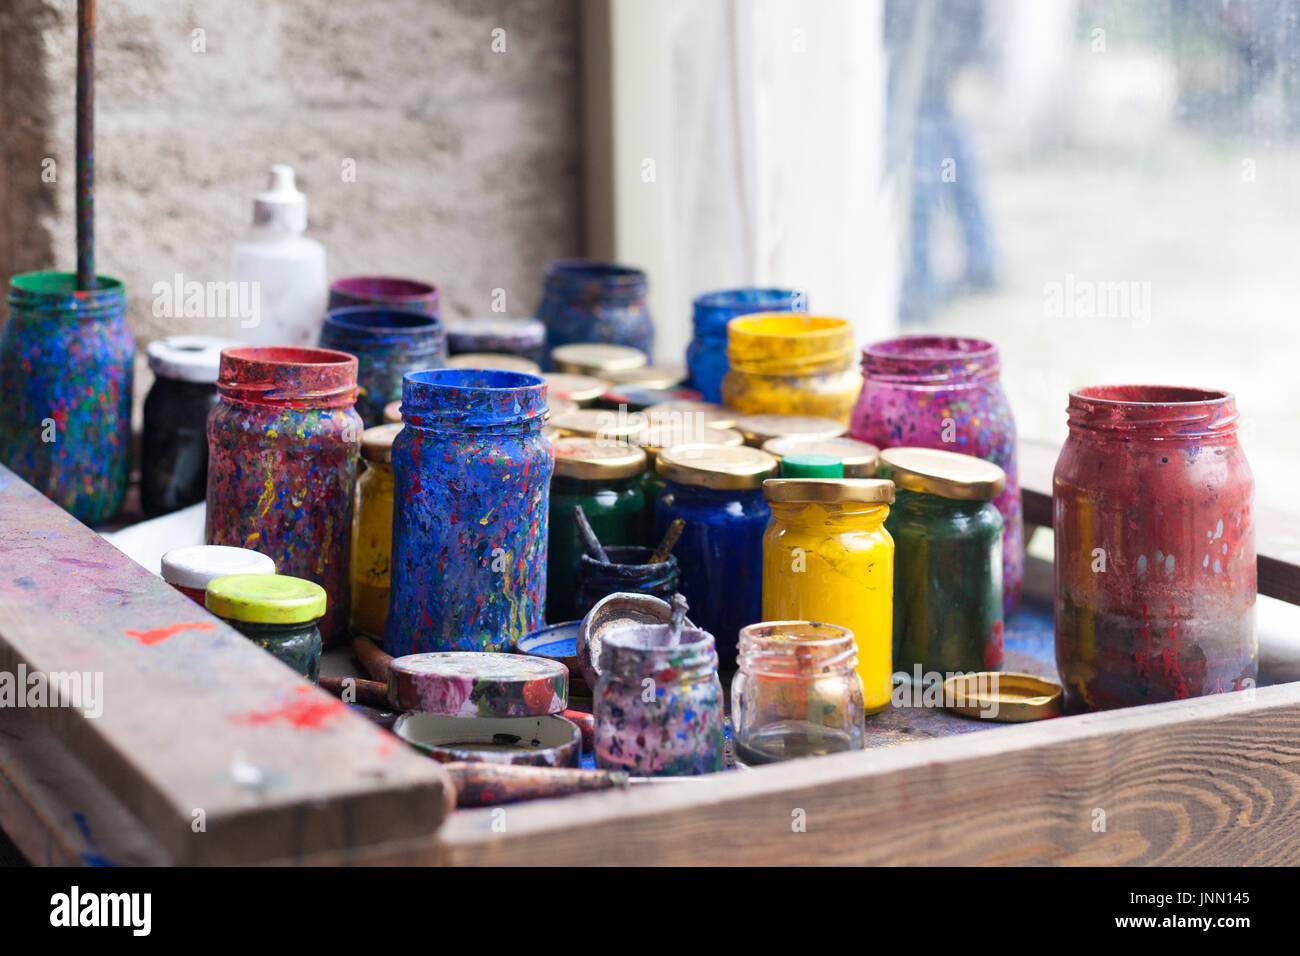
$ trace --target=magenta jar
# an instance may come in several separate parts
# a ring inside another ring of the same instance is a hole
[[[993,502],[1003,517],[1003,612],[1009,614],[1019,601],[1023,574],[1023,518],[1016,462],[1016,429],[1012,412],[1000,382],[1000,361],[997,347],[986,340],[954,336],[917,335],[896,337],[863,348],[864,385],[851,417],[850,436],[883,449],[899,446],[925,447],[967,454],[993,462],[1006,472],[1005,489]]]

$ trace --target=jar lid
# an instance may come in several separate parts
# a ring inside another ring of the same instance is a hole
[[[1022,722],[1059,716],[1061,709],[1062,687],[1058,684],[1030,674],[1007,672],[975,672],[949,677],[943,683],[943,701],[945,707],[964,716],[1004,722]]]
[[[736,447],[744,445],[743,434],[733,429],[723,429],[707,427],[689,427],[671,423],[651,425],[633,439],[638,444],[645,450],[650,464],[654,463],[662,449],[686,444],[711,445],[726,447]]]
[[[643,410],[649,407],[673,401],[698,401],[703,399],[702,393],[697,390],[683,386],[664,388],[648,387],[636,383],[631,384],[611,384],[602,395],[602,402],[610,406],[627,405],[630,409]]]
[[[680,370],[648,365],[625,369],[605,369],[602,373],[607,381],[614,384],[635,384],[646,388],[665,389],[680,385],[685,379],[685,373]]]
[[[774,457],[759,449],[745,446],[733,447],[694,443],[665,448],[658,455],[656,469],[665,479],[682,484],[721,490],[758,489],[775,470],[778,463]]]
[[[161,558],[161,573],[164,580],[174,586],[198,590],[204,589],[213,579],[233,574],[275,575],[276,567],[271,557],[250,549],[216,545],[198,545],[170,549]]]
[[[402,419],[400,410],[401,404],[400,399],[388,403],[384,406],[383,413],[383,423],[388,424],[402,423]]]
[[[623,371],[648,365],[648,356],[640,350],[632,347],[603,343],[574,343],[557,347],[551,351],[551,360],[559,371],[572,374],[595,375],[605,372]]]
[[[205,607],[212,613],[227,620],[252,623],[275,624],[292,624],[316,621],[325,614],[327,601],[326,591],[320,585],[300,578],[275,574],[244,574],[229,574],[211,580],[206,587]]]
[[[771,439],[763,443],[762,448],[780,459],[793,454],[807,454],[828,455],[842,461],[845,477],[862,478],[874,477],[878,467],[879,449],[874,445],[844,436],[826,439],[810,439],[796,435]]]
[[[388,691],[390,703],[398,709],[454,717],[523,717],[559,713],[567,707],[568,668],[558,661],[529,655],[483,652],[429,652],[394,658],[389,665]]]
[[[580,408],[563,415],[551,418],[548,423],[562,434],[607,439],[638,440],[638,436],[646,431],[646,423],[644,417],[638,413],[627,415],[613,410],[589,408]]]
[[[171,336],[148,343],[147,351],[149,367],[157,377],[194,383],[213,384],[218,380],[222,348],[241,346],[239,341],[209,336]]]
[[[901,488],[915,492],[928,493],[955,500],[988,501],[998,496],[1005,486],[1006,474],[999,466],[976,457],[937,449],[908,447],[886,449],[880,455],[880,475],[891,479]]]
[[[552,419],[569,414],[578,410],[580,406],[575,402],[567,399],[554,397],[548,397],[547,401],[548,409],[547,420]]]
[[[703,401],[669,401],[647,407],[642,411],[651,425],[665,421],[694,422],[702,426],[730,429],[735,426],[739,413],[722,405]]]
[[[451,368],[474,369],[493,369],[540,375],[541,369],[537,363],[525,358],[507,353],[497,353],[478,352],[474,353],[463,353],[446,358],[445,366]]]
[[[865,479],[845,478],[782,478],[763,481],[764,497],[771,503],[827,503],[850,502],[874,504],[891,504],[894,500],[894,485],[892,481],[874,478]]]
[[[803,452],[788,455],[781,459],[780,476],[785,479],[806,478],[844,478],[844,467],[842,461],[832,456]]]
[[[522,349],[538,348],[544,345],[546,334],[546,326],[541,320],[531,318],[480,317],[451,319],[444,322],[448,339],[453,348],[463,343],[477,342],[485,339],[490,341],[509,340],[513,346]]]
[[[591,376],[549,372],[542,375],[548,386],[548,397],[565,398],[582,405],[588,404],[601,396],[607,388],[607,383],[600,379]]]
[[[389,423],[365,429],[362,433],[361,440],[361,454],[367,461],[385,463],[391,463],[393,441],[404,426],[399,423]]]
[[[641,449],[622,442],[605,440],[581,436],[568,436],[552,439],[555,452],[555,475],[587,480],[600,479],[617,479],[635,476],[646,470],[646,453]]]
[[[744,415],[735,421],[734,426],[744,434],[748,444],[759,447],[772,438],[797,436],[817,440],[839,437],[846,431],[845,425],[838,420],[816,416],[773,414]]]

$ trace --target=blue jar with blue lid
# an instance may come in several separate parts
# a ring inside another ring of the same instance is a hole
[[[575,343],[607,343],[633,347],[649,355],[653,352],[654,328],[647,302],[647,278],[642,270],[610,262],[586,259],[569,259],[551,262],[546,268],[543,298],[536,316],[547,326],[547,354],[560,346]]]
[[[746,287],[700,294],[693,301],[693,337],[687,348],[686,361],[689,374],[687,385],[701,393],[705,402],[721,403],[721,383],[729,368],[727,356],[727,325],[730,320],[742,315],[766,312],[807,311],[807,296],[798,290]]]
[[[382,424],[384,406],[402,397],[403,376],[408,372],[442,367],[446,364],[447,346],[443,324],[440,317],[413,309],[370,305],[360,305],[333,309],[325,314],[320,339],[320,347],[341,351],[354,355],[358,361],[358,395],[355,408],[367,428]]]

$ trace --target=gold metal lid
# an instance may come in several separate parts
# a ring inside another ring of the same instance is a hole
[[[908,447],[889,448],[880,453],[878,474],[882,477],[890,478],[899,487],[909,491],[933,494],[954,500],[988,501],[998,496],[1004,488],[1006,476],[1003,470],[995,464],[972,456],[936,449]]]
[[[815,416],[771,414],[741,416],[733,425],[744,434],[747,443],[758,448],[771,438],[799,436],[809,439],[823,439],[839,437],[846,431],[846,426],[838,420]]]
[[[393,441],[404,426],[399,423],[395,424],[391,423],[372,427],[364,430],[362,434],[361,453],[363,458],[372,462],[391,463]]]
[[[639,442],[638,436],[646,431],[645,418],[636,412],[629,413],[606,409],[580,408],[564,415],[551,418],[548,423],[563,435],[620,439]]]
[[[777,503],[827,503],[852,502],[882,504],[891,504],[894,500],[894,485],[892,481],[873,478],[800,478],[796,479],[768,479],[763,482],[763,492],[767,501]]]
[[[524,357],[506,353],[497,353],[477,352],[475,353],[463,353],[446,358],[446,367],[451,368],[504,370],[532,374],[540,374],[541,369],[538,364]]]
[[[551,359],[556,368],[562,372],[585,375],[597,375],[607,372],[623,371],[648,365],[648,356],[640,350],[632,347],[603,343],[574,343],[556,347],[551,353]]]
[[[689,443],[661,450],[657,456],[656,471],[666,479],[683,484],[721,490],[743,490],[760,488],[764,479],[774,472],[778,464],[774,457],[759,449],[745,446],[731,447],[711,444]]]
[[[738,417],[737,412],[722,405],[700,401],[676,400],[653,405],[641,410],[651,425],[667,422],[694,423],[700,426],[725,429],[732,429]]]
[[[686,379],[684,371],[655,366],[645,365],[628,369],[603,369],[602,374],[606,380],[616,385],[636,385],[640,387],[654,389],[664,389],[676,387]]]
[[[870,478],[876,475],[880,451],[876,446],[847,437],[840,437],[825,439],[811,439],[798,436],[788,436],[771,439],[763,443],[762,448],[779,459],[791,454],[805,454],[826,455],[840,460],[844,467],[844,478]]]
[[[581,479],[614,479],[632,477],[640,474],[646,470],[646,455],[641,449],[621,442],[576,436],[554,438],[552,442],[555,452],[555,475]]]
[[[580,406],[575,402],[568,399],[555,397],[548,397],[547,402],[548,408],[547,419],[549,420],[578,410]]]
[[[964,716],[1001,722],[1022,722],[1059,716],[1061,709],[1062,689],[1060,685],[1030,674],[1007,672],[976,672],[949,677],[943,684],[943,701],[945,707]]]
[[[744,445],[743,434],[733,429],[723,429],[700,426],[693,427],[670,424],[651,424],[647,429],[631,439],[646,451],[648,462],[653,466],[661,449],[685,444],[714,445],[725,447],[738,447]]]
[[[563,373],[542,373],[548,387],[548,398],[561,398],[570,400],[580,405],[586,405],[600,397],[609,386],[604,380],[589,376]]]
[[[402,423],[402,418],[400,412],[401,400],[396,400],[386,404],[383,409],[382,417],[385,424]]]

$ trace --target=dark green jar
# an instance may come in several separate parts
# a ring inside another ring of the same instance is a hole
[[[247,638],[314,683],[318,682],[323,644],[317,623],[325,613],[327,597],[325,590],[315,583],[289,576],[273,574],[234,574],[213,579],[207,585],[205,603],[207,609],[230,624]]]
[[[894,668],[913,682],[929,683],[959,673],[1000,670],[1003,654],[1002,559],[1002,516],[992,502],[1005,485],[1005,474],[994,464],[969,456],[934,449],[896,448],[881,452],[879,476],[895,481],[897,496],[884,525],[895,541],[893,640]]]
[[[580,559],[585,550],[574,515],[574,508],[580,505],[602,546],[638,544],[643,533],[645,502],[640,483],[645,467],[645,454],[641,449],[613,439],[571,436],[554,439],[555,467],[550,490],[548,544],[546,617],[551,623],[572,620],[575,613],[578,592]]]

